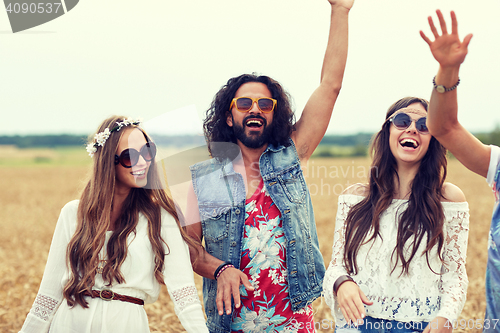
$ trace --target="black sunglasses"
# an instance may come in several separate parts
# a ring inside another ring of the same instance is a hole
[[[426,125],[426,117],[422,117],[416,120],[413,120],[408,114],[404,113],[399,113],[393,117],[388,119],[388,121],[392,123],[396,128],[400,130],[404,130],[408,128],[411,124],[413,122],[415,122],[415,129],[422,134],[426,134],[430,133]]]
[[[153,142],[149,142],[142,146],[139,152],[133,148],[128,148],[122,151],[120,155],[115,155],[115,165],[120,164],[126,168],[130,168],[135,166],[138,162],[141,155],[144,159],[144,160],[148,162],[154,159],[156,155],[156,150],[157,152],[156,146]]]

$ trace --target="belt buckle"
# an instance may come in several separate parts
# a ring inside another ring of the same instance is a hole
[[[109,301],[113,300],[115,296],[114,292],[112,290],[106,289],[102,289],[99,294],[99,296],[102,300]],[[105,292],[107,292],[109,296],[109,292],[110,293],[110,297],[106,297],[106,295],[102,293]]]

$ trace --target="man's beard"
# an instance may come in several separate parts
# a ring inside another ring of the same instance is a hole
[[[257,118],[263,120],[263,129],[262,133],[253,135],[247,135],[245,132],[245,125],[241,126],[242,125],[236,123],[233,117],[233,131],[237,139],[245,146],[252,149],[261,148],[263,145],[268,143],[271,135],[272,129],[272,125],[267,126],[267,122],[266,119],[260,116],[249,116],[244,118],[242,124],[246,123],[248,119],[253,118]]]

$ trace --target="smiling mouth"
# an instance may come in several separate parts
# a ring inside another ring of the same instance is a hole
[[[419,146],[418,142],[412,139],[407,139],[409,138],[405,139],[404,139],[399,142],[402,147],[411,148],[415,149],[419,147]]]
[[[137,176],[141,176],[145,174],[146,173],[146,169],[143,169],[143,170],[132,172],[132,175]]]
[[[253,118],[246,121],[245,125],[250,128],[260,129],[263,125],[263,121],[260,119]]]

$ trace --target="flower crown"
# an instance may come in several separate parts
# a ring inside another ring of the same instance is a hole
[[[86,149],[91,158],[96,153],[99,146],[104,146],[105,142],[109,137],[111,133],[120,131],[122,127],[130,125],[140,125],[142,121],[140,118],[136,119],[128,118],[124,118],[122,122],[116,122],[117,125],[111,129],[107,128],[102,132],[95,134],[94,138],[91,142],[87,144]]]

